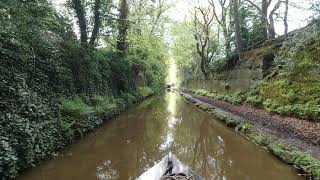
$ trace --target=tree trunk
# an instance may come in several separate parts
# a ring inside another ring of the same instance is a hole
[[[225,40],[225,47],[227,55],[230,55],[231,53],[231,47],[230,45],[231,39],[228,32],[226,25],[224,25],[223,27],[222,25],[222,29]]]
[[[196,44],[196,46],[197,52],[201,59],[200,58],[201,63],[200,61],[200,67],[202,72],[206,79],[208,78],[208,74],[206,68],[207,70],[207,63],[206,63],[208,60],[206,56],[205,57],[205,53],[204,48],[206,47],[202,46],[198,41]],[[195,35],[195,39],[198,40],[200,39]]]
[[[219,17],[216,9],[215,0],[208,0],[209,4],[211,5],[213,10],[213,14],[216,20],[220,26],[221,27],[225,42],[225,44],[224,44],[227,56],[231,54],[231,48],[230,44],[231,40],[230,33],[228,32],[227,21],[227,15],[228,7],[232,5],[231,4],[230,1],[227,5],[227,8],[226,5],[227,1],[225,0],[219,0],[219,4],[221,9],[221,18]],[[219,37],[219,32],[218,35]],[[230,15],[231,17],[231,14]]]
[[[285,6],[284,22],[284,28],[285,26],[284,34],[285,38],[288,38],[288,20],[287,22],[288,15],[289,1],[290,0],[285,0],[285,4],[286,8]]]
[[[239,7],[238,0],[233,0],[233,18],[234,22],[235,36],[236,44],[237,48],[237,52],[238,52],[240,58],[240,56],[241,52],[242,54],[243,46],[241,36],[240,22],[239,17]]]
[[[128,16],[129,10],[127,0],[121,0],[120,3],[120,9],[118,30],[119,32],[117,46],[118,51],[123,55],[126,55],[128,50],[127,38],[128,22]]]
[[[268,28],[269,34],[269,39],[274,39],[276,35],[274,21],[274,16],[275,12],[279,9],[282,2],[282,1],[279,0],[272,10],[271,11],[269,15],[269,24]]]
[[[268,0],[262,0],[262,6],[261,11],[262,9],[261,20],[261,35],[262,41],[264,41],[268,39],[268,19],[267,21],[268,13],[268,8],[270,4],[269,4]],[[270,1],[271,3],[271,0]]]
[[[210,31],[213,24],[214,17],[210,15],[210,10],[207,10],[199,8],[195,11],[194,18],[194,22],[195,32],[194,37],[196,41],[196,46],[197,52],[201,59],[201,63],[200,67],[202,72],[206,79],[209,77],[209,68],[208,66],[211,61],[213,57],[213,54],[210,54],[209,50],[210,44]],[[198,19],[197,12],[198,9],[201,14],[202,21]]]
[[[228,36],[231,43],[231,38],[232,40],[231,36],[234,32],[234,18],[233,20],[234,15],[233,6],[233,2],[230,2],[229,13],[229,23],[228,28],[229,26],[228,31]]]
[[[273,16],[270,14],[269,17],[269,24],[270,22],[268,30],[269,32],[269,39],[274,39],[276,35],[275,29]]]
[[[81,0],[72,0],[76,15],[78,20],[80,33],[80,38],[81,44],[87,44],[87,38],[88,40],[87,31],[87,26],[85,16],[85,12],[84,7],[81,2]]]
[[[96,41],[100,26],[101,26],[100,9],[101,4],[101,0],[95,0],[94,11],[94,25],[91,36],[89,43],[92,46],[94,46],[95,41]]]
[[[208,66],[206,62],[206,60],[202,59],[201,62],[201,70],[206,80],[207,79],[209,78],[209,74],[207,70],[207,66]]]

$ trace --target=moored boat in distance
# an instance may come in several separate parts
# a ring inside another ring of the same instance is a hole
[[[184,164],[180,161],[173,155],[170,152],[168,156],[167,154],[161,161],[145,172],[139,177],[135,180],[204,180],[204,178],[203,178],[195,172],[188,166]]]
[[[167,84],[166,87],[167,91],[169,92],[174,90],[174,83],[170,84]]]

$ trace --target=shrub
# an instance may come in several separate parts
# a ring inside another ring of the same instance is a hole
[[[150,87],[143,86],[145,87],[139,87],[138,90],[139,95],[144,98],[149,96],[155,93],[154,92]]]
[[[95,112],[98,116],[98,117],[103,118],[107,118],[111,116],[114,112],[118,112],[119,105],[117,101],[112,97],[96,96],[94,97],[94,101],[96,101],[94,108]]]
[[[260,97],[256,95],[255,95],[251,96],[253,95],[248,95],[246,98],[245,102],[252,105],[256,107],[261,107],[262,103],[262,101],[261,97]]]
[[[15,151],[11,146],[9,141],[7,137],[0,136],[0,175],[1,173],[3,177],[7,177],[11,178],[15,177],[16,174],[19,169],[18,164],[18,160],[17,155]]]
[[[69,140],[73,140],[76,136],[78,136],[82,137],[84,132],[85,132],[94,128],[95,126],[95,122],[91,122],[94,118],[92,114],[94,112],[93,109],[83,102],[85,101],[79,97],[74,98],[76,99],[71,100],[67,99],[63,99],[60,108],[60,112],[61,116],[60,123],[61,129],[62,127],[64,137]],[[91,124],[93,123],[94,125]]]
[[[239,91],[233,92],[218,93],[215,91],[208,91],[204,89],[196,89],[191,91],[197,94],[205,96],[210,97],[217,100],[221,100],[229,102],[233,104],[240,104],[244,102],[245,101],[245,97],[242,92]]]
[[[81,98],[78,97],[73,100],[69,100],[63,99],[61,104],[61,108],[60,111],[62,116],[70,116],[74,118],[80,118],[85,115],[89,113],[93,112],[93,109],[86,104],[84,102]]]
[[[138,100],[136,96],[135,96],[130,93],[122,92],[120,96],[122,100],[123,99],[128,105],[131,105],[137,101]]]

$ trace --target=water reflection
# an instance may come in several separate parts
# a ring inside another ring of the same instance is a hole
[[[166,136],[165,134],[164,142],[160,145],[160,150],[165,151],[166,151],[167,154],[169,152],[173,142],[174,142],[174,131],[175,125],[179,122],[178,118],[175,117],[176,99],[177,95],[173,92],[168,92],[166,95],[166,100],[168,103],[167,109],[169,113],[168,112],[167,123],[167,128],[165,132]]]
[[[97,169],[97,174],[96,172],[97,179],[101,180],[105,180],[118,179],[118,175],[116,170],[112,169],[111,164],[111,160],[106,160],[108,161],[103,161],[102,165],[98,166]]]
[[[215,120],[208,114],[201,111],[192,105],[183,100],[180,96],[174,93],[167,93],[163,96],[156,96],[145,101],[128,110],[112,120],[105,123],[103,127],[88,136],[78,144],[71,145],[60,154],[55,160],[51,160],[38,167],[28,171],[17,179],[24,180],[68,180],[72,179],[83,180],[126,180],[134,179],[151,167],[163,157],[170,149],[180,160],[189,165],[196,171],[208,180],[222,179],[231,180],[267,180],[271,179],[276,180],[290,180],[301,179],[293,169],[277,160],[264,151],[242,138],[238,136]]]
[[[169,112],[170,113],[169,116],[174,116],[175,114],[176,104],[177,98],[177,94],[173,92],[167,92],[169,93],[165,93],[167,94],[165,95],[167,103],[168,103],[167,108],[167,109]]]

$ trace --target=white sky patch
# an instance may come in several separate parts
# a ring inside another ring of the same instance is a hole
[[[309,9],[312,2],[312,0],[289,0],[289,3],[297,7],[290,6],[289,9],[288,17],[289,31],[290,31],[306,26],[308,23],[308,19],[312,16],[312,12]],[[207,6],[208,4],[207,0],[173,0],[175,5],[168,13],[171,18],[176,21],[182,21],[191,17],[191,12],[193,8],[193,6],[195,6],[199,3],[203,6]],[[276,31],[278,35],[282,35],[284,32],[284,28],[283,21],[278,19],[275,23],[275,25]],[[269,11],[270,9],[270,12],[274,5],[277,1],[273,0],[273,2],[270,6]],[[281,5],[283,6],[279,9],[280,13],[284,13],[284,5]],[[219,5],[217,0],[216,6],[219,12]],[[260,0],[255,1],[259,3]]]
[[[52,3],[57,10],[61,9],[63,5],[66,1],[67,0],[51,0]]]
[[[289,26],[289,31],[293,30],[298,29],[307,25],[309,21],[307,20],[312,16],[312,12],[309,9],[313,0],[289,0],[290,4],[291,4],[297,7],[289,6],[288,22]],[[168,2],[175,5],[167,12],[170,18],[175,21],[182,21],[191,17],[191,13],[194,6],[198,5],[198,0],[172,0]],[[64,5],[66,2],[66,0],[51,0],[54,6],[58,12],[66,12]],[[278,20],[274,22],[277,35],[282,35],[284,32],[284,26],[282,20]],[[79,29],[77,25],[76,20],[73,18],[74,29],[75,33],[79,36]],[[203,6],[208,6],[208,0],[199,0],[199,3]],[[170,45],[172,38],[169,32],[167,32],[169,37],[165,37]],[[272,9],[277,0],[273,0],[273,2],[268,10]],[[284,7],[282,4],[282,8],[279,9],[280,13],[284,13]],[[217,2],[217,9],[219,7]],[[255,0],[258,2],[261,0]]]

